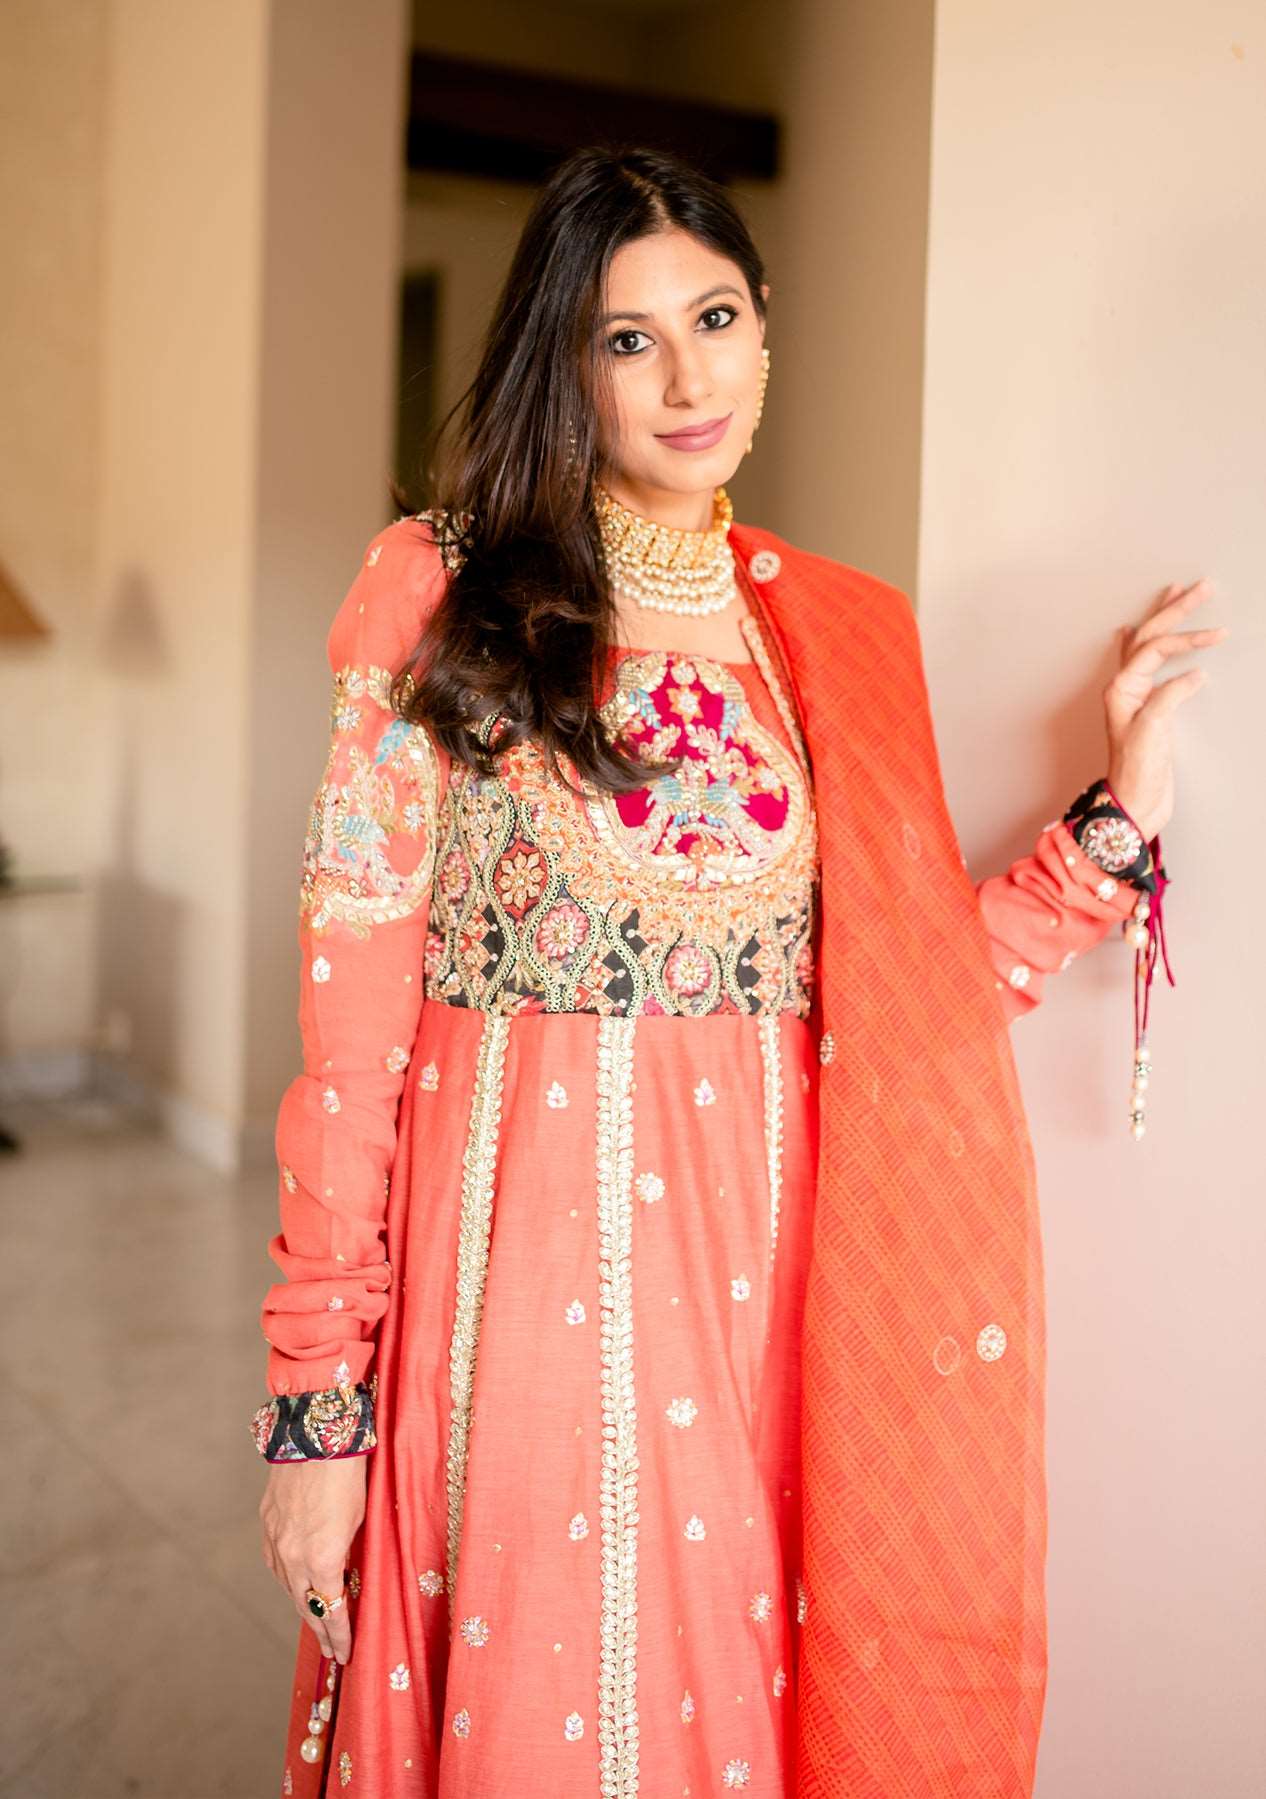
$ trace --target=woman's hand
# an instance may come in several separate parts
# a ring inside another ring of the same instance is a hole
[[[318,1620],[308,1608],[305,1591],[310,1586],[333,1599],[343,1593],[347,1551],[364,1517],[367,1473],[365,1455],[273,1463],[259,1510],[263,1531],[263,1556],[272,1573],[291,1596],[299,1614],[318,1636],[323,1654],[345,1664],[350,1656],[351,1630],[347,1603]]]
[[[1107,781],[1149,844],[1173,814],[1171,722],[1176,709],[1207,680],[1207,670],[1197,667],[1154,687],[1153,676],[1170,657],[1219,642],[1230,631],[1226,626],[1179,632],[1178,623],[1209,597],[1213,585],[1206,577],[1185,589],[1171,583],[1153,613],[1138,628],[1126,626],[1121,629],[1121,666],[1104,691],[1109,750]]]

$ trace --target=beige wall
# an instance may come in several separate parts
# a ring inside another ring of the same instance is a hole
[[[918,597],[949,801],[977,879],[1028,850],[1039,827],[1104,768],[1101,699],[1117,624],[1140,618],[1169,581],[1214,577],[1218,595],[1201,614],[1234,630],[1176,723],[1177,810],[1162,840],[1173,884],[1164,904],[1176,986],[1153,985],[1151,1124],[1139,1143],[1126,1130],[1131,1045],[1130,952],[1115,936],[1053,983],[1041,1011],[1011,1027],[1039,1158],[1049,1303],[1051,1684],[1038,1799],[1244,1799],[1262,1786],[1263,1644],[1262,1180],[1255,1147],[1262,980],[1247,897],[1263,884],[1261,572],[1266,556],[1262,479],[1266,466],[1266,42],[1247,8],[1215,0],[1025,9],[977,0],[937,8]]]

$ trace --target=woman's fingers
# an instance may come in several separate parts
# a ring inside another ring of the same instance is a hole
[[[1183,632],[1161,633],[1136,641],[1123,660],[1121,672],[1152,674],[1171,657],[1191,650],[1208,647],[1224,638],[1230,627],[1218,626]]]
[[[1205,577],[1184,589],[1177,583],[1171,583],[1150,615],[1136,628],[1125,626],[1122,633],[1122,661],[1143,642],[1170,629],[1211,596],[1213,585],[1209,578]]]

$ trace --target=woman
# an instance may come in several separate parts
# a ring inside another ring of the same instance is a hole
[[[726,193],[667,155],[586,150],[567,159],[540,194],[507,277],[435,506],[376,535],[329,634],[333,737],[306,844],[300,919],[304,1064],[278,1115],[281,1281],[264,1301],[271,1395],[254,1422],[271,1473],[262,1507],[266,1559],[304,1618],[282,1791],[461,1795],[1028,1794],[1044,1690],[1041,1264],[1033,1170],[1006,1028],[1057,970],[1121,922],[1155,953],[1142,913],[1163,887],[1158,832],[1171,810],[1168,721],[1199,676],[1151,685],[1166,657],[1222,635],[1176,629],[1207,589],[1175,590],[1134,634],[1108,694],[1109,767],[1005,874],[972,887],[944,806],[911,606],[895,587],[732,520],[724,490],[756,432],[769,364],[762,262]]]

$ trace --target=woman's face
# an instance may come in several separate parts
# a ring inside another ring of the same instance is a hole
[[[753,431],[760,383],[764,322],[757,314],[740,267],[682,230],[674,228],[623,244],[610,263],[598,348],[610,375],[611,403],[601,407],[599,422],[600,479],[612,492],[636,506],[669,496],[709,496],[700,525],[708,523],[711,491],[733,477]],[[699,427],[716,426],[700,436]]]

